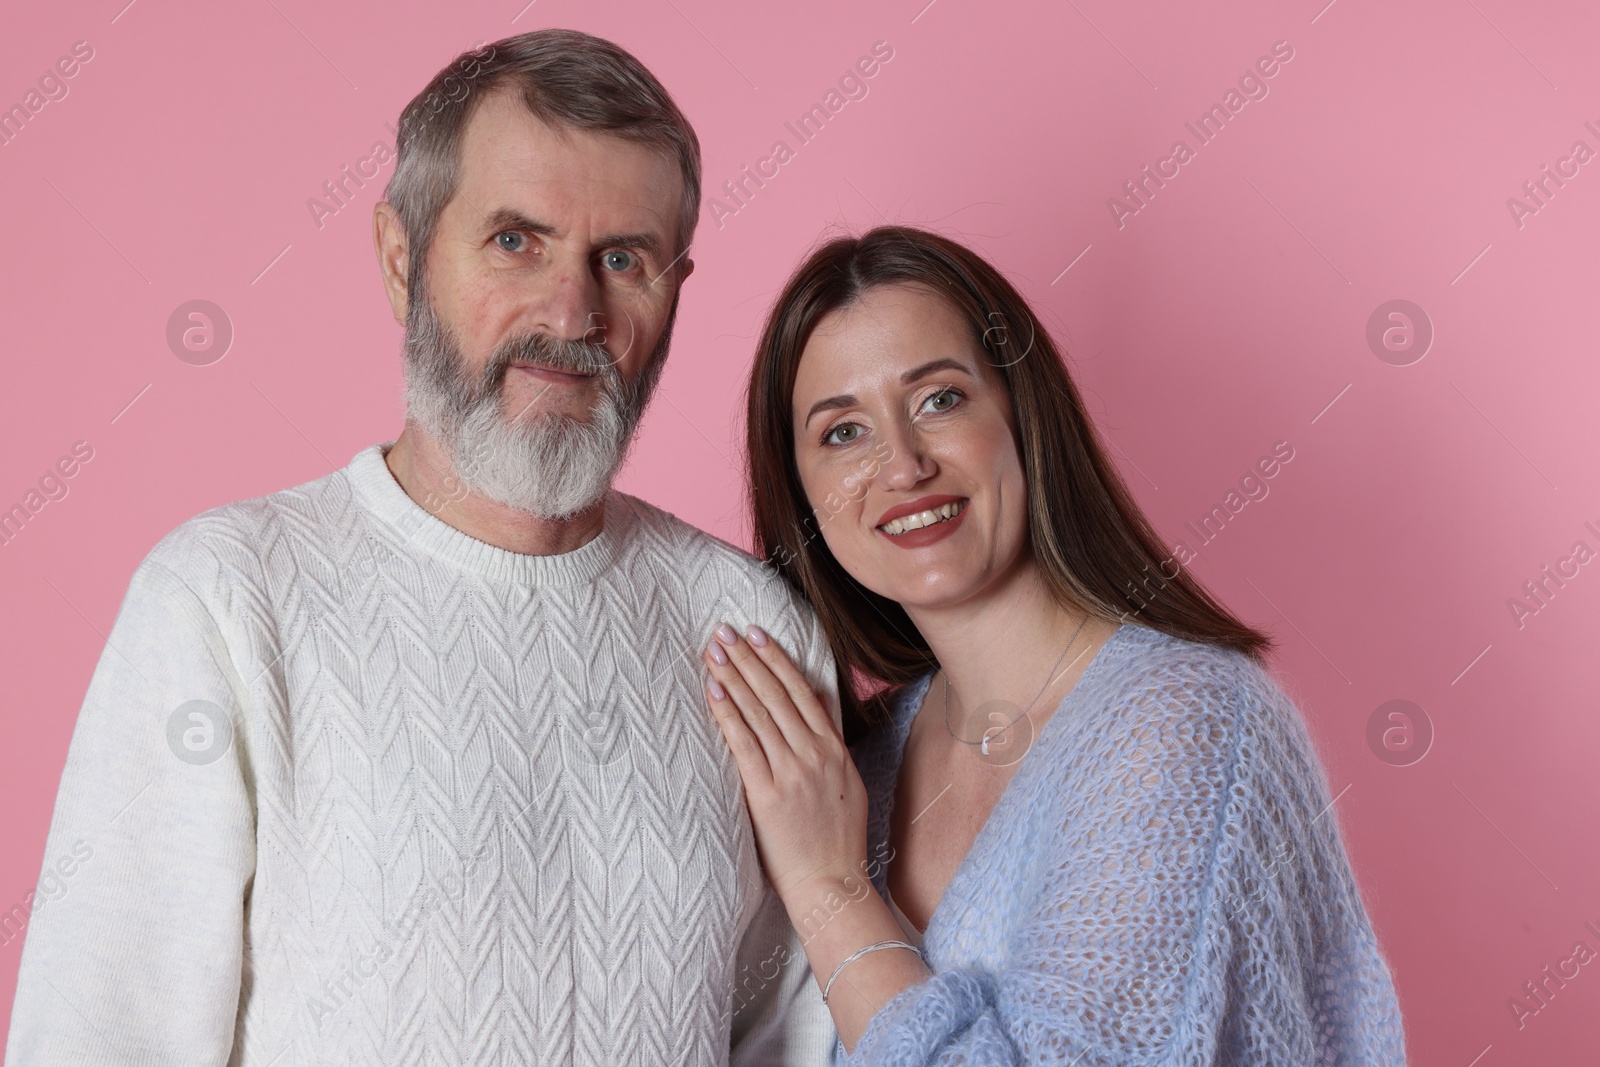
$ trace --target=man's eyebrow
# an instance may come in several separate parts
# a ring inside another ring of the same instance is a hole
[[[661,252],[662,244],[659,238],[654,234],[643,232],[644,233],[608,235],[601,238],[595,243],[602,248],[619,248],[640,250],[658,258]]]
[[[508,230],[521,230],[540,235],[552,235],[556,233],[556,227],[548,223],[535,220],[515,209],[502,207],[486,215],[483,222],[483,227],[486,232],[497,233]]]
[[[532,218],[515,209],[502,207],[486,215],[483,224],[486,233],[497,233],[509,230],[520,230],[543,236],[555,235],[558,231],[555,226]],[[647,232],[604,235],[596,244],[601,248],[620,248],[641,250],[658,259],[662,248],[662,241],[657,235]]]

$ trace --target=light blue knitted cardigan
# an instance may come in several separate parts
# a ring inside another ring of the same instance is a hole
[[[1168,636],[1127,622],[1100,649],[1071,693],[1040,731],[931,916],[923,946],[933,977],[895,996],[872,1020],[852,1055],[836,1044],[835,1060],[852,1066],[1049,1064],[1061,1067],[1403,1065],[1403,1027],[1393,986],[1343,848],[1325,777],[1298,711],[1267,672],[1241,653]],[[869,795],[868,854],[883,855],[904,738],[930,681],[926,676],[891,696],[892,722],[853,747]],[[875,886],[884,895],[887,868],[880,867]]]

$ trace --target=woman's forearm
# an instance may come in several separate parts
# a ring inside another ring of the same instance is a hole
[[[840,963],[857,950],[884,940],[904,940],[906,934],[875,890],[857,898],[843,882],[820,882],[784,901],[793,925],[803,933],[804,948],[820,990],[829,980]],[[828,1006],[846,1051],[852,1051],[875,1014],[899,993],[928,979],[931,974],[918,953],[900,948],[887,948],[867,953],[844,966],[828,991]]]

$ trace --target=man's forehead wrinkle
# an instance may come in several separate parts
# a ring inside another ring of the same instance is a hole
[[[499,94],[499,100],[486,99],[469,128],[458,186],[467,188],[463,200],[471,209],[468,225],[481,230],[495,215],[480,207],[509,210],[546,225],[545,232],[562,241],[585,235],[598,247],[622,237],[621,244],[647,248],[662,256],[675,241],[681,197],[681,177],[673,164],[648,148],[621,137],[550,123],[528,112],[514,94]]]
[[[496,176],[508,184],[540,187],[553,185],[574,187],[577,191],[588,194],[586,198],[590,206],[594,206],[594,191],[598,188],[613,189],[631,193],[637,191],[640,183],[602,175],[529,174],[525,168],[520,171],[510,171]],[[621,197],[621,202],[624,206],[642,210],[654,217],[661,217],[662,211],[650,196]]]

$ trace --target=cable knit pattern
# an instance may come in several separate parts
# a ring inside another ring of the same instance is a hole
[[[602,534],[575,551],[550,557],[515,554],[467,537],[413,502],[393,479],[376,444],[345,469],[299,487],[206,512],[167,535],[138,568],[93,677],[72,739],[45,856],[91,853],[29,925],[7,1051],[15,1066],[90,1065],[706,1064],[734,1062],[824,1062],[835,1037],[780,903],[762,879],[737,770],[703,698],[700,653],[718,620],[767,627],[836,706],[832,662],[815,618],[751,557],[630,496],[608,495]],[[233,738],[210,754],[180,706],[208,700]]]
[[[1403,1028],[1393,987],[1343,848],[1325,777],[1298,711],[1267,672],[1241,653],[1178,639],[1130,622],[1114,632],[1035,740],[932,914],[923,947],[934,977],[899,994],[877,1014],[845,1064],[879,1067],[1036,1064],[1082,1067],[1276,1067],[1404,1064]],[[893,724],[857,743],[854,752],[870,793],[869,850],[885,845],[904,740],[929,684],[926,677],[892,696]],[[886,870],[875,882],[885,894]]]

